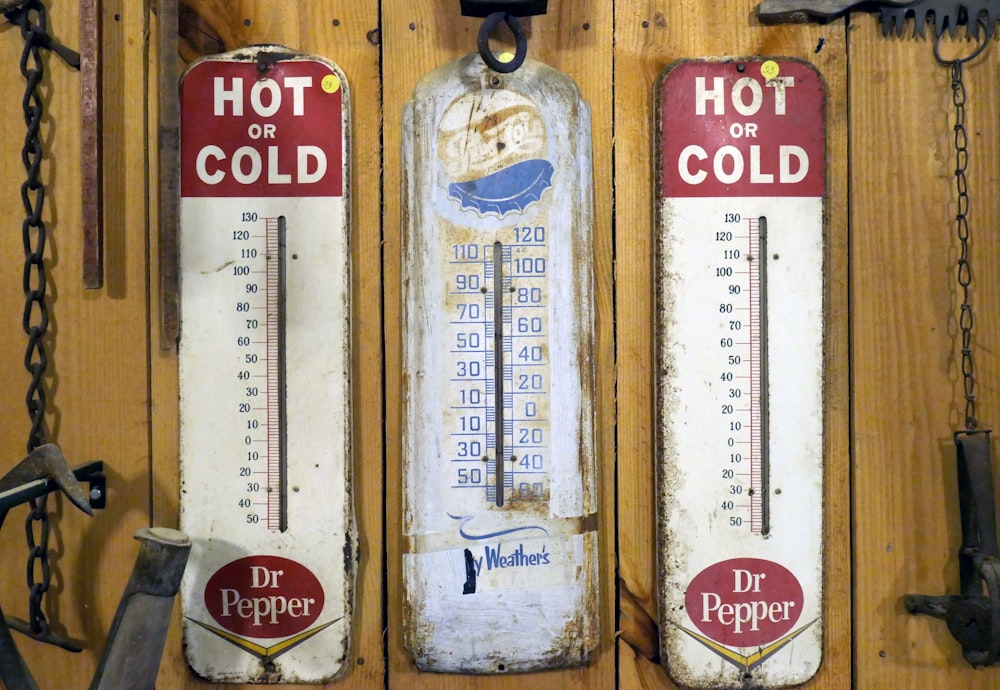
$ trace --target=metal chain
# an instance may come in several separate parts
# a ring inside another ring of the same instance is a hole
[[[961,290],[961,302],[959,320],[961,335],[961,369],[965,402],[965,428],[971,431],[977,428],[974,367],[972,349],[973,314],[970,302],[970,290],[972,275],[969,259],[970,228],[968,219],[969,199],[966,171],[968,166],[968,138],[966,126],[966,107],[967,97],[963,76],[963,61],[953,61],[951,65],[951,84],[956,120],[954,127],[955,181],[957,194],[956,229],[960,245],[960,254],[957,263],[957,280]]]
[[[23,363],[31,377],[25,399],[30,425],[27,446],[28,453],[45,442],[46,389],[44,379],[48,363],[45,341],[49,319],[46,297],[46,273],[44,255],[47,233],[42,217],[45,193],[40,173],[43,155],[40,132],[44,106],[39,91],[43,76],[43,64],[40,52],[48,37],[46,11],[40,0],[30,0],[21,4],[17,19],[24,45],[19,69],[27,84],[22,104],[27,131],[22,149],[22,159],[27,179],[21,184],[21,196],[26,216],[22,225],[22,239],[25,258],[22,279],[25,302],[21,325],[29,339]],[[31,502],[31,509],[25,523],[26,538],[29,551],[26,567],[27,583],[29,590],[29,623],[32,634],[39,637],[48,637],[49,627],[43,611],[43,598],[50,586],[51,572],[48,560],[50,526],[46,506],[46,495]],[[41,580],[35,580],[40,570]]]
[[[970,299],[972,276],[969,254],[970,228],[968,218],[970,204],[966,173],[969,161],[966,116],[967,95],[963,77],[963,65],[979,57],[990,43],[990,31],[983,31],[984,37],[975,49],[964,57],[946,59],[942,57],[941,42],[945,32],[937,33],[933,46],[935,60],[951,69],[951,86],[956,119],[954,127],[955,179],[957,193],[956,230],[960,245],[960,254],[957,264],[957,279],[962,295],[959,318],[959,326],[962,338],[961,353],[961,367],[965,405],[965,426],[968,431],[973,431],[979,426],[976,415],[975,382],[972,348],[973,315]]]

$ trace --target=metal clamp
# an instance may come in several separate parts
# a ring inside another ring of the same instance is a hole
[[[989,431],[959,431],[954,436],[957,452],[957,467],[963,543],[958,553],[961,588],[961,595],[932,596],[909,594],[903,598],[908,613],[926,615],[945,620],[952,635],[962,646],[964,658],[974,667],[990,666],[1000,659],[1000,550],[998,546]]]

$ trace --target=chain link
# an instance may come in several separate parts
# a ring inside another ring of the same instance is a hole
[[[46,273],[44,255],[47,236],[45,225],[41,218],[44,205],[45,191],[40,175],[43,155],[40,132],[44,106],[39,91],[43,76],[43,64],[40,52],[48,36],[46,11],[40,0],[30,0],[21,4],[17,20],[24,43],[19,69],[26,83],[22,105],[27,131],[22,149],[22,161],[27,176],[21,187],[21,197],[26,215],[22,224],[22,240],[25,258],[22,279],[25,302],[21,325],[28,339],[23,363],[31,378],[24,398],[31,425],[26,446],[29,452],[45,442],[46,389],[44,378],[49,363],[45,342],[49,319],[46,297]],[[32,634],[41,637],[49,636],[49,627],[43,611],[43,598],[50,586],[51,571],[48,559],[50,527],[46,506],[47,495],[31,502],[31,508],[25,523],[26,538],[29,552],[26,567],[27,583],[29,590],[29,622]]]
[[[963,61],[953,61],[951,65],[951,84],[956,121],[954,126],[955,180],[957,195],[956,220],[956,230],[960,245],[960,252],[957,264],[957,280],[961,290],[961,304],[958,322],[961,333],[961,369],[965,402],[965,428],[971,431],[977,428],[974,367],[972,349],[973,314],[970,299],[972,276],[969,253],[970,228],[968,219],[969,199],[966,171],[968,167],[968,136],[966,126],[966,107],[967,97],[963,76]]]

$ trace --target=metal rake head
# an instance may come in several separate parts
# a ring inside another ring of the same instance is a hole
[[[1000,3],[996,0],[968,0],[964,2],[951,2],[940,0],[918,0],[905,5],[881,4],[878,8],[883,35],[887,36],[891,34],[902,36],[907,20],[913,20],[913,36],[925,37],[928,24],[933,30],[933,36],[939,37],[946,32],[953,38],[959,27],[964,25],[967,38],[979,40],[981,30],[985,31],[985,39],[989,40],[992,36],[996,23],[1000,20]]]
[[[883,35],[902,36],[908,22],[912,21],[912,36],[926,36],[927,25],[932,26],[935,39],[946,32],[953,37],[959,27],[965,25],[967,38],[979,40],[981,31],[985,32],[986,41],[992,37],[996,23],[1000,20],[1000,0],[892,0],[870,1],[832,0],[762,0],[757,9],[757,15],[763,24],[811,21],[826,22],[838,18],[851,11],[864,11],[878,13]]]

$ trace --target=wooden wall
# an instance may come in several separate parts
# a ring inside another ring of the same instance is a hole
[[[187,0],[180,64],[208,51],[270,41],[332,58],[347,72],[353,95],[355,486],[361,545],[352,667],[336,688],[395,688],[670,688],[657,659],[653,496],[651,99],[653,82],[665,65],[683,56],[796,56],[814,62],[827,83],[829,180],[826,468],[826,649],[814,688],[995,688],[1000,670],[972,671],[940,621],[907,616],[900,601],[907,592],[938,594],[957,592],[958,506],[951,433],[962,421],[957,343],[951,95],[947,71],[935,63],[928,40],[882,39],[873,16],[861,13],[829,24],[763,27],[754,19],[754,0],[552,0],[549,14],[530,21],[530,54],[574,76],[592,107],[595,171],[595,248],[601,544],[601,646],[589,668],[527,677],[443,677],[417,673],[402,647],[400,567],[400,113],[417,79],[430,68],[473,49],[479,21],[460,17],[456,0],[312,0],[305,2]],[[44,179],[53,306],[50,429],[72,464],[99,457],[108,464],[109,507],[90,520],[60,501],[55,520],[56,577],[47,612],[58,627],[86,642],[85,652],[74,655],[17,638],[42,687],[82,687],[90,678],[136,550],[131,534],[146,524],[177,526],[177,354],[159,349],[156,124],[157,18],[142,1],[104,0],[104,119],[107,276],[103,291],[84,291],[81,279],[78,76],[53,56],[47,57]],[[998,49],[994,45],[968,67],[976,362],[980,418],[987,427],[998,417],[1000,293],[992,279],[1000,270],[998,247],[1000,152]],[[15,28],[2,24],[0,38],[0,228],[0,332],[0,444],[8,467],[22,457],[25,442],[20,223],[20,38]],[[16,512],[0,535],[0,599],[7,613],[24,616],[23,512]],[[176,615],[157,684],[163,688],[205,688],[184,667]],[[78,42],[76,1],[48,0],[51,32],[71,47]]]

